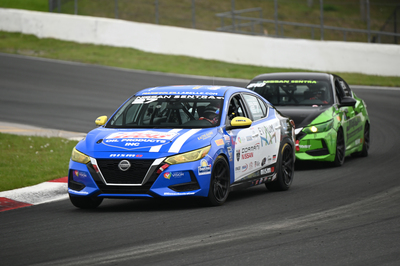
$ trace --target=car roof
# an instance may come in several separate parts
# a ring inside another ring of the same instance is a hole
[[[232,93],[242,91],[246,89],[237,87],[229,86],[225,86],[203,85],[177,85],[173,86],[164,86],[149,88],[142,90],[135,94],[135,96],[156,95],[196,95],[219,96],[224,96],[227,91],[229,91]]]
[[[332,74],[325,73],[307,72],[283,72],[279,73],[272,73],[262,74],[255,77],[251,80],[255,80],[268,79],[268,80],[275,79],[313,79],[330,81]]]

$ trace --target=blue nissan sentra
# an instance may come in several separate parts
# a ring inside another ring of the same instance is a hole
[[[292,183],[294,175],[295,147],[294,140],[294,122],[281,114],[266,100],[256,93],[243,88],[224,86],[192,86],[172,86],[148,88],[140,91],[131,97],[109,118],[102,116],[96,119],[97,128],[89,132],[84,140],[80,141],[73,150],[69,165],[68,180],[68,191],[71,202],[76,207],[85,209],[98,207],[105,198],[143,198],[202,197],[212,206],[222,205],[226,200],[231,190],[264,184],[268,190],[288,190]]]

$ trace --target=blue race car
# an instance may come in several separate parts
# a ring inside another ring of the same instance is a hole
[[[294,122],[281,114],[267,101],[256,93],[243,88],[208,86],[170,86],[150,88],[140,91],[128,99],[109,119],[105,115],[97,118],[96,123],[99,127],[89,132],[84,140],[80,141],[73,150],[69,165],[68,182],[68,192],[72,204],[79,208],[97,208],[105,198],[161,198],[184,197],[205,197],[210,205],[222,205],[226,200],[230,191],[237,188],[243,188],[263,184],[270,190],[287,190],[292,183],[294,175],[295,147],[294,138]]]

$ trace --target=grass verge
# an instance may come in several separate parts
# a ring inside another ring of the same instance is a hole
[[[68,175],[68,165],[72,149],[77,143],[77,141],[70,141],[65,139],[53,137],[25,136],[14,135],[10,134],[0,133],[0,191],[4,191],[33,185]]]
[[[85,63],[133,69],[205,76],[251,79],[258,74],[265,73],[294,71],[296,72],[300,71],[311,72],[307,70],[282,68],[256,67],[258,66],[233,64],[212,60],[199,59],[185,56],[176,56],[147,53],[136,49],[128,48],[122,48],[88,44],[82,44],[45,38],[41,39],[31,35],[27,35],[19,33],[0,32],[0,52],[14,54],[33,56]],[[387,77],[349,73],[345,73],[335,72],[350,84],[355,85],[362,85],[385,86],[400,87],[400,77]]]

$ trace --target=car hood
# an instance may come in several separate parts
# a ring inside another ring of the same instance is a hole
[[[331,109],[333,107],[331,106],[320,106],[316,107],[308,106],[275,106],[281,113],[291,118],[295,123],[295,127],[298,128],[302,128],[308,125],[319,116],[323,113]],[[327,120],[326,121],[332,118],[332,115],[327,115],[326,119],[323,120]],[[321,120],[321,122],[325,122],[323,121]]]
[[[112,129],[100,127],[89,132],[85,139],[78,143],[76,147],[79,151],[96,158],[109,157],[131,157],[133,156],[143,158],[157,158],[190,151],[209,145],[212,139],[217,133],[217,128],[201,129]]]

